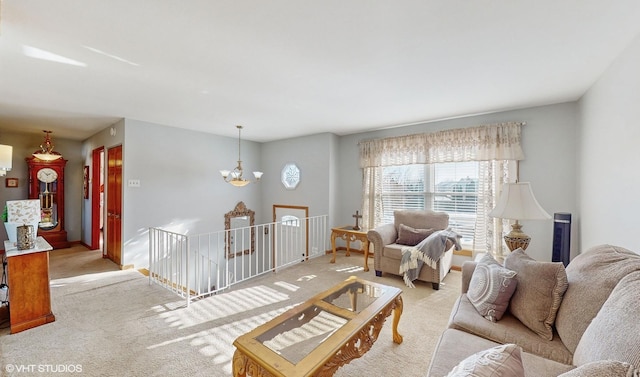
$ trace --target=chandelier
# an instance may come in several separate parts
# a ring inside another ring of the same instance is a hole
[[[62,157],[60,153],[53,151],[54,146],[51,141],[50,134],[53,131],[42,130],[45,134],[45,138],[44,143],[40,145],[40,150],[34,151],[33,156],[41,160],[46,161],[53,161],[58,159]]]
[[[243,127],[239,125],[235,126],[238,130],[238,163],[236,167],[231,171],[227,170],[219,170],[225,182],[229,183],[237,187],[242,187],[246,185],[252,181],[243,178],[243,171],[241,157],[240,153],[241,149],[241,130]],[[264,172],[254,171],[253,173],[256,182],[259,181]]]

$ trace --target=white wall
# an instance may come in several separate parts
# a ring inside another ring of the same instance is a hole
[[[344,136],[340,138],[339,207],[338,222],[353,223],[352,213],[361,208],[362,192],[362,172],[358,165],[358,142],[367,139],[438,131],[446,129],[469,127],[498,122],[523,121],[527,123],[522,129],[522,143],[526,159],[520,163],[520,181],[530,181],[537,199],[551,216],[556,212],[568,212],[573,214],[574,224],[579,217],[576,195],[577,146],[576,142],[577,124],[577,108],[575,103],[560,104],[468,117]],[[523,222],[523,230],[533,238],[526,252],[537,260],[550,261],[552,256],[552,246],[553,224],[552,220]],[[577,237],[572,237],[572,255],[576,254],[579,246]]]
[[[640,186],[640,174],[636,164],[640,159],[640,154],[638,150],[640,139],[640,68],[640,35],[617,59],[599,80],[583,97],[579,102],[580,121],[581,125],[579,158],[580,162],[579,187],[579,205],[581,209],[581,244],[586,248],[605,243],[616,245],[640,252],[640,239],[638,235],[638,211],[640,211],[640,196],[637,191]]]

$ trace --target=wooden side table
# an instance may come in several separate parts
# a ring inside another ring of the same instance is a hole
[[[363,246],[364,256],[364,272],[369,271],[368,265],[369,249],[369,241],[367,237],[367,231],[362,229],[354,231],[353,226],[342,226],[338,227],[332,228],[331,239],[333,257],[330,263],[335,263],[336,255],[336,238],[340,238],[346,240],[346,256],[350,256],[350,243],[354,241],[361,241]]]

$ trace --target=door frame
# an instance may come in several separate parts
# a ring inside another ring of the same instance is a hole
[[[307,261],[309,257],[309,206],[284,205],[278,204],[274,204],[272,207],[272,215],[273,223],[279,222],[279,219],[276,218],[276,214],[278,209],[288,209],[299,210],[304,211],[305,215],[305,221],[304,219],[305,227],[305,239],[304,243],[305,247],[305,255],[304,260]],[[276,261],[276,235],[274,234],[271,241],[272,243],[272,260]]]
[[[91,185],[91,236],[90,249],[95,250],[100,249],[100,235],[101,231],[100,227],[101,219],[103,215],[102,207],[100,201],[100,191],[102,178],[101,173],[103,171],[104,163],[104,146],[92,150],[92,162]],[[104,246],[101,249],[104,257]]]

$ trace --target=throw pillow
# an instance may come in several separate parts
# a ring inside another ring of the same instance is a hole
[[[507,308],[510,300],[517,286],[516,272],[510,270],[503,267],[489,254],[485,254],[477,264],[472,275],[467,293],[469,300],[480,314],[485,318],[493,322],[500,320]]]
[[[564,266],[561,262],[539,262],[528,256],[521,248],[515,250],[505,258],[505,267],[516,272],[517,287],[511,299],[509,311],[526,326],[543,338],[549,341],[553,339],[553,327],[556,315],[564,294],[568,286],[567,277]]]
[[[410,246],[414,246],[418,244],[425,239],[434,232],[434,229],[416,229],[406,225],[400,223],[398,231],[398,237],[395,243]]]
[[[520,347],[514,344],[505,344],[482,351],[468,357],[458,364],[446,377],[478,377],[501,376],[519,377],[525,375],[521,357],[521,351]]]
[[[602,360],[585,364],[577,368],[557,376],[560,377],[582,377],[586,376],[595,377],[635,377],[640,376],[640,371],[634,368],[634,366],[628,363],[614,360]]]

